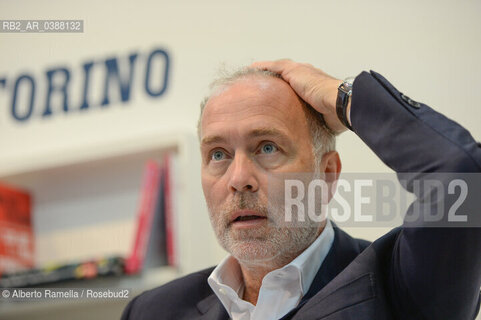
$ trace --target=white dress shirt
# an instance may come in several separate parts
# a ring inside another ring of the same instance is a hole
[[[309,288],[313,280],[331,247],[334,239],[334,233],[331,223],[328,219],[324,230],[310,246],[290,263],[279,269],[271,271],[263,278],[256,306],[242,299],[244,291],[244,285],[240,267],[236,259],[229,255],[214,269],[208,279],[208,283],[227,311],[232,320],[262,320],[279,319],[296,307]]]

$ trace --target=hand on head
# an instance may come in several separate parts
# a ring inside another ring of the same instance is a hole
[[[336,103],[338,88],[342,81],[331,76],[309,64],[303,63],[298,63],[288,59],[284,59],[273,61],[261,61],[253,63],[250,67],[271,71],[280,75],[292,88],[299,96],[316,110],[322,114],[329,128],[337,133],[344,132],[346,128],[337,117],[336,110]]]

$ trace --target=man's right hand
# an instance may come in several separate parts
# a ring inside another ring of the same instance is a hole
[[[342,81],[329,75],[309,64],[295,62],[287,59],[282,60],[254,62],[251,66],[252,67],[270,71],[279,74],[293,89],[299,96],[316,110],[322,114],[328,127],[336,133],[341,133],[347,129],[338,118],[336,111],[336,103],[338,88]],[[349,115],[350,109],[350,102],[347,111]]]

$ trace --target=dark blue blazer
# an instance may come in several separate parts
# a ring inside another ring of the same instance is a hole
[[[475,318],[480,306],[481,266],[481,228],[447,228],[407,227],[406,223],[372,243],[350,237],[336,226],[333,245],[320,268],[310,288],[297,307],[282,319],[368,320],[405,319],[467,320]],[[423,104],[414,101],[401,93],[379,74],[362,72],[356,79],[353,88],[351,119],[355,133],[390,167],[396,171],[405,188],[411,192],[415,192],[410,182],[421,173],[451,172],[481,172],[481,147],[464,128]],[[228,319],[227,313],[207,283],[207,279],[214,268],[210,268],[181,278],[155,289],[145,292],[131,301],[125,309],[122,318],[136,320],[159,319]],[[479,217],[480,212],[470,212],[472,216]],[[406,214],[412,214],[412,206]],[[481,209],[481,199],[477,208]]]

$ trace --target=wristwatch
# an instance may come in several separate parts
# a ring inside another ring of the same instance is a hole
[[[347,107],[349,103],[352,93],[352,88],[354,79],[355,78],[351,77],[346,79],[339,85],[338,89],[338,93],[336,103],[336,112],[339,119],[349,130],[353,131],[352,127],[349,123],[347,116]]]

